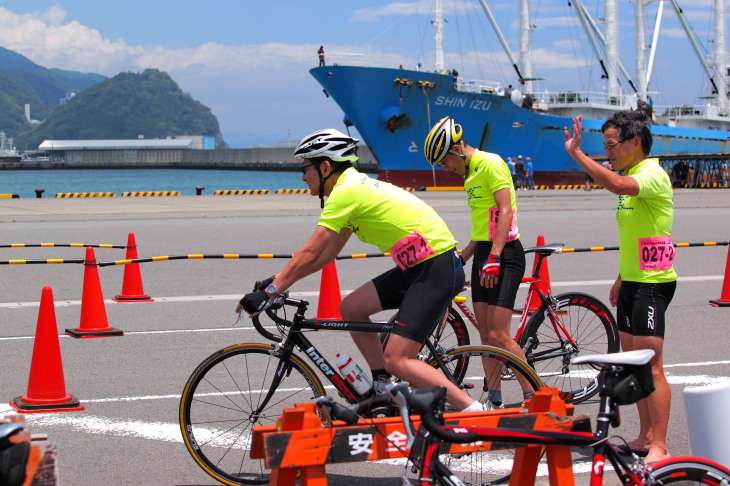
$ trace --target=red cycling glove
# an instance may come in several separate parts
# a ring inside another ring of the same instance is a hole
[[[490,280],[498,277],[501,263],[501,257],[491,254],[489,254],[487,259],[483,265],[480,273],[480,277]]]

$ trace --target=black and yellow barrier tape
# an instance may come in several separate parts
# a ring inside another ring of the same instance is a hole
[[[55,197],[58,198],[91,198],[110,197],[114,197],[117,195],[113,192],[87,192],[89,193],[83,192],[85,193],[57,193]]]
[[[123,192],[121,197],[148,197],[169,196],[180,196],[180,191],[144,191],[142,192]]]

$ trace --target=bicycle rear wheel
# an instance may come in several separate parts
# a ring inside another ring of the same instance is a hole
[[[502,408],[522,407],[525,399],[525,391],[532,392],[543,386],[538,374],[528,365],[513,354],[500,348],[480,345],[469,345],[448,350],[439,357],[449,370],[455,369],[460,362],[468,364],[460,386],[476,400],[484,403],[487,399],[483,360],[489,359],[496,360],[503,365],[495,367],[501,376]],[[508,482],[514,459],[514,449],[502,449],[441,457],[442,462],[465,484],[501,484]],[[438,367],[436,360],[430,360],[429,365]],[[523,390],[522,382],[526,384],[527,390]]]
[[[616,323],[610,310],[598,299],[588,294],[572,292],[554,296],[555,307],[548,309],[543,305],[537,309],[528,322],[519,344],[525,351],[528,363],[536,370],[545,385],[559,388],[562,399],[572,403],[580,403],[594,396],[598,391],[598,371],[587,365],[571,365],[571,359],[580,354],[605,354],[619,351],[620,345]],[[562,331],[563,326],[573,341],[572,343]]]
[[[650,475],[659,484],[691,485],[700,484],[726,486],[730,485],[730,471],[718,464],[705,459],[693,457],[675,457],[659,464]]]
[[[257,417],[252,412],[260,405],[270,388],[275,374],[281,362],[280,357],[271,344],[245,343],[224,348],[213,354],[200,364],[188,380],[182,393],[179,408],[179,420],[184,442],[192,457],[203,470],[218,481],[227,485],[260,485],[269,483],[269,474],[262,460],[251,458],[251,433],[254,426],[275,425],[283,410],[297,403],[309,402],[316,397],[326,395],[321,382],[312,369],[296,355],[291,356],[282,380],[267,405]]]

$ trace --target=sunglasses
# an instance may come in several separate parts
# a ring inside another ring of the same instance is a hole
[[[309,163],[311,164],[304,165],[300,167],[302,174],[305,174],[308,168],[313,166],[316,164],[312,163]]]

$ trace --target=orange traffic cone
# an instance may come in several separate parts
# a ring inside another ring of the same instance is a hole
[[[547,258],[542,261],[539,273],[539,277],[545,285],[548,290],[551,290]],[[537,293],[533,293],[528,303],[528,313],[532,314],[540,307],[541,303],[540,297]],[[545,240],[543,235],[538,235],[536,243],[536,246],[545,246]],[[537,265],[538,255],[536,252],[534,259],[533,266],[533,274]]]
[[[42,291],[27,391],[26,395],[15,397],[9,404],[18,412],[25,413],[85,410],[75,397],[66,393],[64,376],[56,320],[52,291],[51,287],[44,287]]]
[[[339,307],[341,300],[341,296],[335,261],[332,261],[322,269],[318,309],[316,319],[337,320],[343,320],[339,311]]]
[[[85,266],[82,298],[81,305],[81,313],[80,326],[74,329],[66,329],[65,332],[72,337],[81,338],[102,337],[109,336],[119,336],[123,335],[123,331],[109,327],[106,314],[100,280],[98,274],[97,261],[92,247],[87,247],[86,252]]]
[[[131,263],[125,265],[123,278],[122,293],[112,299],[117,302],[152,302],[154,299],[144,293],[140,269],[138,263]],[[135,238],[133,233],[129,233],[126,255],[126,260],[134,260],[138,258]]]
[[[730,245],[728,251],[728,256],[726,261],[726,265],[723,284],[720,298],[716,300],[709,301],[711,305],[716,306],[725,307],[730,306]]]

